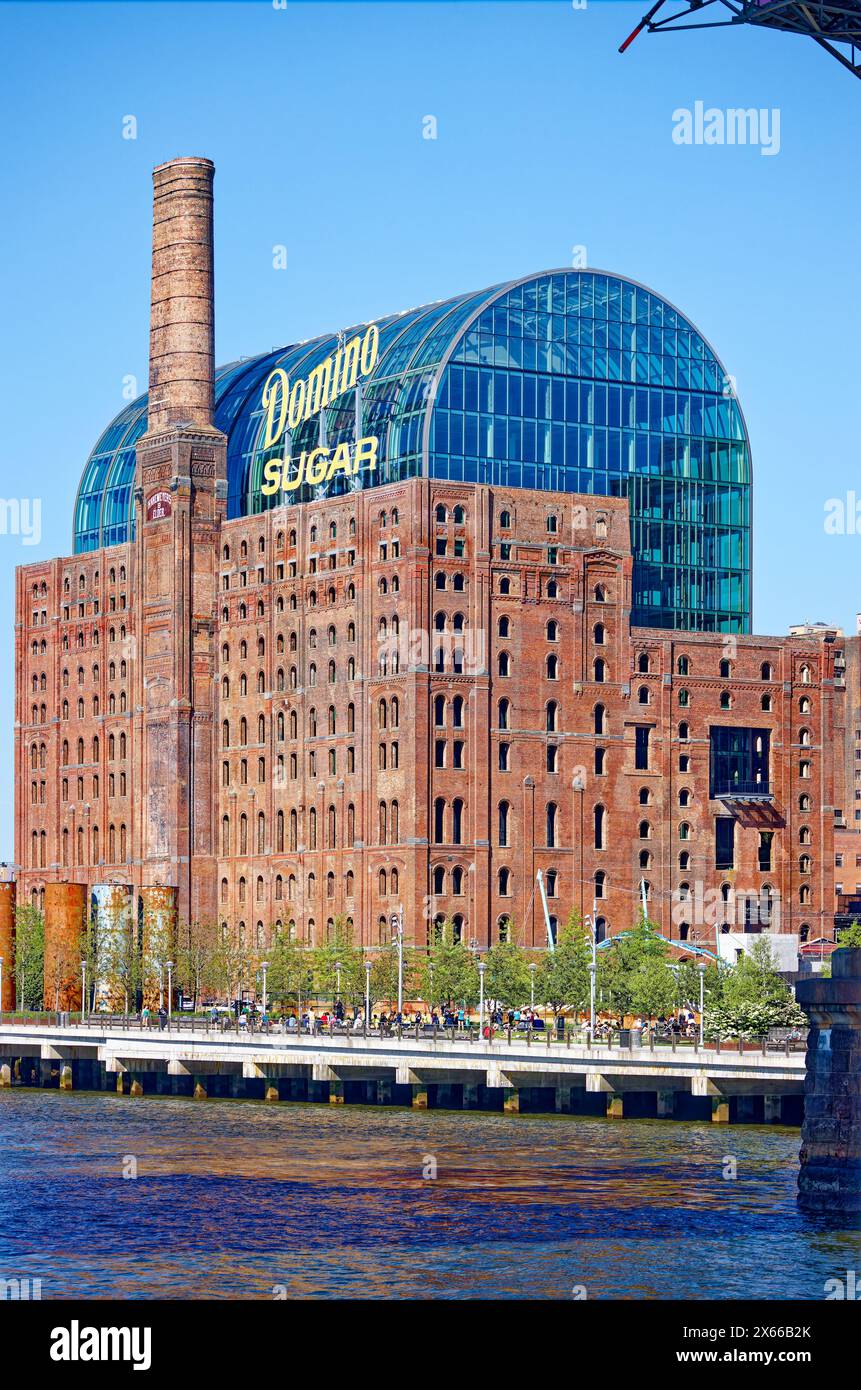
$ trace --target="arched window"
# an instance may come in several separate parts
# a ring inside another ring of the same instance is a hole
[[[434,803],[434,842],[438,844],[444,843],[445,802],[444,798],[437,797]]]
[[[604,735],[607,731],[606,709],[601,703],[594,707],[593,724],[595,734]]]
[[[464,802],[460,799],[455,799],[452,804],[452,843],[460,845],[463,841],[463,824]]]
[[[547,847],[556,847],[558,842],[559,826],[559,820],[558,807],[556,803],[550,801],[546,808],[546,843]]]
[[[498,813],[498,829],[499,845],[505,847],[509,845],[510,815],[510,804],[506,801],[499,802]]]

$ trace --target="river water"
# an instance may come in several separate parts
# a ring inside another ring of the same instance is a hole
[[[825,1281],[861,1267],[861,1235],[823,1230],[795,1209],[798,1129],[640,1120],[621,1120],[210,1100],[205,1102],[12,1089],[0,1092],[0,1278],[42,1279],[42,1297],[174,1298],[373,1297],[404,1298],[541,1297],[656,1298],[823,1299]]]

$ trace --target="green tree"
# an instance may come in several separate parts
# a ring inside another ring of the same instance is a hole
[[[462,941],[455,941],[453,924],[447,919],[441,926],[433,945],[421,963],[419,988],[422,996],[430,1006],[442,1008],[448,1005],[461,1005],[472,1007],[478,1001],[479,993],[478,975],[475,958]]]
[[[196,1010],[199,1006],[205,993],[210,972],[209,961],[217,947],[219,939],[219,927],[216,921],[198,923],[184,922],[178,925],[176,937],[174,980],[183,993],[192,997]],[[158,970],[151,964],[147,964],[144,988],[145,997],[158,986]],[[159,960],[164,966],[166,946],[160,942],[161,956],[152,949],[148,954],[152,961]]]
[[[17,999],[17,1007],[21,1010],[38,1008],[42,1005],[44,984],[44,918],[42,913],[29,903],[20,903],[15,912],[14,970]],[[12,968],[12,962],[7,962],[7,969]]]
[[[276,934],[273,946],[268,958],[267,989],[269,1001],[276,1000],[298,1006],[300,1000],[307,1003],[311,996],[313,985],[313,961],[311,953],[299,945],[283,932]]]
[[[668,961],[658,956],[649,954],[644,957],[632,974],[630,1005],[632,1011],[644,1017],[650,1022],[653,1018],[666,1015],[672,1010],[676,995],[676,980]]]
[[[399,969],[397,944],[394,942],[383,948],[373,957],[370,981],[371,1003],[372,1010],[375,1001],[387,1006],[396,1007],[398,995],[398,973]],[[414,951],[405,944],[403,948],[403,1001],[415,997],[417,989],[417,971]]]
[[[514,938],[513,927],[509,922],[509,939],[493,945],[483,958],[486,965],[485,984],[485,998],[506,1008],[522,1005],[530,994],[530,983],[529,958]]]
[[[548,949],[542,956],[536,976],[536,997],[551,1006],[555,1019],[568,1008],[576,1014],[590,1007],[590,967],[592,956],[591,940],[578,913],[573,908],[552,952]]]
[[[339,916],[334,920],[332,939],[311,951],[314,989],[318,998],[335,1001],[339,977],[340,981],[341,998],[348,1004],[357,1005],[364,997],[365,983],[362,951],[354,945],[352,928],[346,916]]]
[[[700,972],[696,960],[684,960],[675,967],[676,983],[676,1002],[692,1009],[699,1010],[700,988]],[[703,978],[703,996],[705,1009],[714,1008],[723,1000],[724,977],[729,973],[727,969],[716,962],[708,961]]]
[[[792,998],[790,987],[779,976],[776,969],[777,962],[772,945],[767,936],[756,936],[753,941],[750,951],[743,954],[735,966],[726,973],[723,990],[723,1002],[731,1008],[742,1003],[783,1003]]]
[[[857,948],[861,948],[861,925],[857,920],[853,920],[849,927],[838,930],[838,944],[836,949]]]
[[[622,1022],[625,1015],[635,1011],[634,996],[636,974],[649,962],[667,959],[667,945],[658,934],[657,927],[641,913],[636,925],[631,931],[614,938],[611,945],[599,952],[598,967],[598,983],[604,995]]]

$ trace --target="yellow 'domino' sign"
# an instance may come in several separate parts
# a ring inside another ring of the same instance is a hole
[[[262,447],[266,450],[279,442],[287,426],[292,431],[357,384],[358,378],[370,375],[378,359],[379,331],[376,325],[370,325],[363,336],[355,335],[311,370],[307,377],[296,380],[291,386],[288,375],[282,368],[274,368],[263,386],[262,403],[266,411]],[[361,437],[352,452],[349,443],[339,444],[335,450],[320,448],[302,452],[293,472],[293,461],[287,457],[269,460],[264,467],[263,494],[270,495],[279,490],[288,491],[298,488],[303,481],[313,485],[329,481],[339,470],[351,477],[362,466],[367,469],[376,469],[378,441],[376,437]]]

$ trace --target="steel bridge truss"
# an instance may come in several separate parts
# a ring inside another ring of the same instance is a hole
[[[749,0],[680,0],[681,7],[674,7],[671,13],[659,14],[672,0],[658,0],[620,47],[619,52],[624,52],[641,32],[657,33],[669,31],[723,27],[745,24],[808,36],[857,77],[861,79],[861,0]]]

